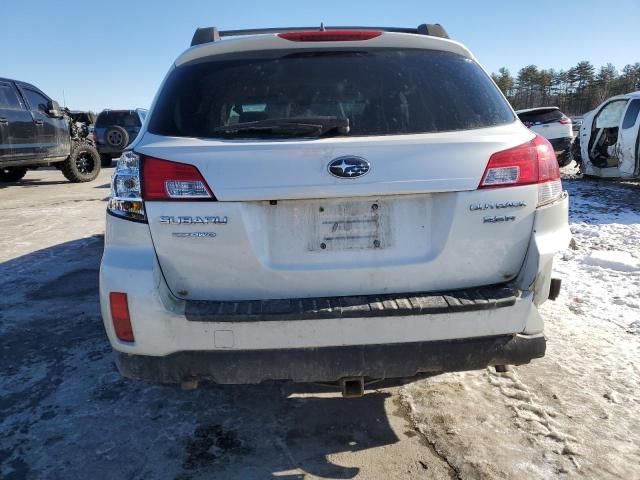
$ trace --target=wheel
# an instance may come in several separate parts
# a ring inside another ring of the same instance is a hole
[[[73,149],[71,154],[68,159],[61,163],[61,170],[64,176],[72,182],[77,183],[88,182],[94,180],[99,173],[101,167],[99,154],[95,148],[87,144],[79,144]]]
[[[109,155],[104,154],[100,154],[100,162],[102,167],[111,167],[112,163],[112,157]]]
[[[106,129],[104,137],[106,143],[111,147],[118,150],[123,150],[129,143],[129,136],[127,132],[123,127],[117,126],[113,126]]]
[[[565,150],[557,156],[558,163],[560,167],[564,167],[570,164],[573,159],[570,150]]]
[[[25,176],[27,172],[27,168],[21,167],[0,167],[0,182],[17,182]]]

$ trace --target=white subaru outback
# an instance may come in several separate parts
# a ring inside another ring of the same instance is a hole
[[[368,381],[414,377],[424,373],[478,369],[491,365],[522,364],[545,355],[545,340],[538,305],[558,294],[559,281],[551,278],[553,256],[569,243],[567,194],[563,192],[556,158],[549,142],[526,128],[468,49],[449,39],[440,25],[422,25],[417,28],[364,28],[276,29],[218,32],[216,28],[198,29],[191,46],[175,62],[162,84],[139,136],[119,160],[113,177],[100,279],[101,308],[105,327],[123,376],[160,382],[193,383],[202,378],[224,384],[255,383],[271,380],[340,383],[346,395],[359,395]]]

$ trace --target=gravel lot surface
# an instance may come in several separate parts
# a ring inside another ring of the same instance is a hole
[[[69,184],[56,169],[30,171],[22,183],[0,186],[0,408],[0,479],[251,479],[353,478],[372,479],[419,478],[640,478],[640,189],[637,184],[620,184],[571,178],[564,182],[570,193],[574,246],[558,256],[556,272],[566,286],[557,302],[546,302],[542,311],[547,323],[548,351],[545,359],[498,374],[493,369],[427,378],[405,386],[374,390],[361,399],[343,399],[335,392],[277,384],[237,387],[206,385],[194,391],[124,380],[115,369],[98,308],[97,277],[103,241],[105,204],[112,169],[105,169],[94,183]]]

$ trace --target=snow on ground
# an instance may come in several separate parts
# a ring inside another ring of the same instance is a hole
[[[587,315],[605,322],[612,322],[631,333],[640,334],[640,189],[630,187],[614,188],[604,182],[585,182],[574,180],[565,183],[571,195],[571,229],[574,239],[571,248],[564,252],[555,264],[556,274],[563,280],[565,291],[564,302],[571,310],[579,315]]]
[[[541,312],[546,321],[547,353],[543,359],[499,373],[492,370],[443,375],[412,384],[402,389],[401,396],[415,425],[432,447],[452,465],[460,478],[640,478],[640,190],[637,186],[571,178],[563,182],[570,195],[570,222],[574,240],[571,246],[556,259],[553,275],[563,279],[562,293],[556,302],[545,302]]]

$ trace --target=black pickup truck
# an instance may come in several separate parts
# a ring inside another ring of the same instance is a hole
[[[55,165],[70,182],[86,182],[95,179],[100,169],[100,157],[89,134],[88,127],[77,121],[69,111],[61,108],[58,104],[36,87],[24,82],[0,78],[0,182],[15,182],[23,178],[28,169],[48,165]]]

